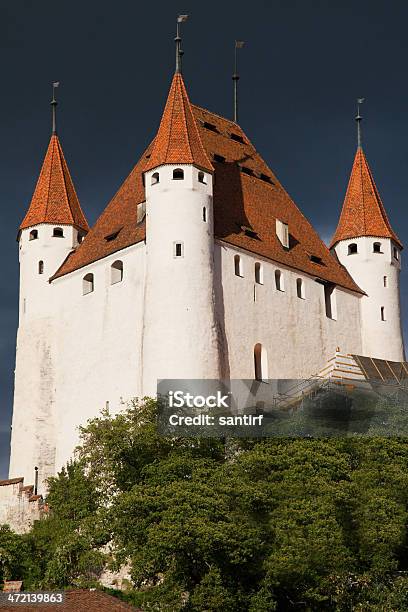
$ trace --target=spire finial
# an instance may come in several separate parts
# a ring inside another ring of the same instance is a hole
[[[234,91],[233,117],[234,122],[237,123],[238,121],[238,84],[239,76],[237,66],[237,50],[243,47],[245,43],[244,41],[235,41],[234,56],[234,72],[232,76]]]
[[[177,22],[177,27],[175,40],[176,46],[176,73],[182,73],[182,58],[183,52],[181,47],[180,24],[188,20],[188,14],[178,15]]]
[[[365,98],[358,98],[357,101],[357,115],[355,119],[356,119],[357,125],[357,132],[358,148],[362,148],[362,140],[361,125],[362,117],[360,114],[360,105],[364,102]]]
[[[53,82],[52,86],[53,88],[53,95],[51,103],[52,109],[52,135],[56,134],[56,110],[57,102],[55,98],[55,91],[57,87],[58,89],[59,83],[60,82]]]

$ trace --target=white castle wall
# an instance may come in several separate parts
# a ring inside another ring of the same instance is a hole
[[[322,285],[309,276],[232,247],[217,240],[216,253],[217,285],[223,288],[219,303],[220,316],[225,322],[226,339],[231,378],[254,378],[254,346],[259,342],[266,348],[269,378],[303,378],[318,372],[339,346],[343,351],[361,353],[359,295],[337,287],[335,293],[337,315],[336,320],[328,318],[325,313],[324,289]],[[243,277],[235,276],[234,257],[237,253],[241,255]],[[263,269],[263,285],[255,283],[255,262],[260,262]],[[284,291],[277,290],[275,286],[275,269],[281,269]],[[297,297],[296,280],[303,279],[304,299]]]
[[[355,281],[367,294],[361,301],[361,320],[362,354],[368,356],[396,361],[405,360],[401,322],[399,280],[401,265],[401,252],[390,239],[370,237],[361,237],[353,239],[340,241],[336,246],[335,250],[340,261],[347,269]],[[357,253],[349,254],[349,246],[352,242],[357,245]],[[380,243],[381,247],[378,253],[373,251],[373,243]],[[384,308],[384,321],[381,317],[381,307]],[[394,255],[394,246],[397,250],[398,260]]]
[[[52,285],[57,296],[55,315],[58,321],[57,353],[58,357],[58,368],[56,378],[57,423],[56,428],[56,465],[58,470],[69,459],[79,440],[78,425],[98,415],[107,405],[112,415],[125,407],[124,402],[141,395],[141,359],[144,287],[145,245],[141,243],[118,252],[68,275],[55,280]],[[118,260],[123,261],[123,280],[111,285],[111,265]],[[83,296],[82,278],[89,272],[94,273],[94,291]]]
[[[19,239],[20,285],[20,293],[19,326],[17,334],[15,386],[12,427],[10,466],[10,474],[17,477],[23,476],[28,482],[32,482],[34,477],[34,467],[37,466],[40,488],[45,479],[55,472],[55,421],[56,363],[56,319],[55,314],[58,310],[58,296],[47,280],[55,272],[77,241],[78,231],[71,226],[57,226],[63,233],[62,237],[54,236],[55,225],[41,224],[21,231]],[[34,232],[38,232],[34,239],[30,239]],[[41,271],[38,265],[42,262]]]
[[[204,183],[198,181],[199,169],[190,165],[165,165],[145,174],[146,202],[146,298],[144,314],[143,353],[143,389],[145,394],[156,395],[157,379],[175,379],[219,378],[222,370],[214,291],[214,248],[212,182],[212,174],[204,172]],[[184,180],[173,180],[173,171],[177,168],[184,170]],[[176,242],[182,245],[182,256],[177,257],[175,251]],[[159,182],[152,185],[152,176],[155,172],[159,174]]]

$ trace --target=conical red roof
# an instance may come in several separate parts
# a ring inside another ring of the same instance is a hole
[[[171,86],[157,135],[155,139],[151,155],[145,171],[148,171],[160,165],[167,164],[193,164],[207,171],[213,171],[213,167],[203,146],[181,73],[175,73]]]
[[[89,227],[80,205],[59,140],[56,134],[52,134],[39,177],[28,211],[21,225],[20,230],[39,224],[44,223],[67,225],[73,225],[79,229],[88,231]]]
[[[361,147],[358,147],[355,157],[347,190],[338,225],[330,246],[333,247],[339,240],[368,236],[393,239],[402,249],[401,241],[392,229],[364,153]]]

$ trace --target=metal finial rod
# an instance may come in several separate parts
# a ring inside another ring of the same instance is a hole
[[[232,76],[233,84],[233,119],[235,123],[238,123],[238,84],[239,78],[237,63],[237,49],[244,47],[244,41],[235,41],[234,54],[234,72]]]
[[[53,88],[53,95],[51,103],[52,111],[52,133],[53,135],[57,133],[56,128],[56,112],[57,102],[55,98],[55,91],[57,87],[58,89],[59,83],[60,82],[53,82],[52,86]]]
[[[179,15],[177,19],[177,25],[175,41],[176,45],[176,73],[182,73],[182,56],[184,52],[181,49],[181,41],[180,28],[180,24],[188,20],[188,15],[184,15]]]
[[[362,148],[362,136],[361,125],[362,117],[360,114],[360,105],[364,102],[364,98],[358,98],[357,101],[357,114],[355,120],[356,118],[357,126],[357,140],[358,148]]]

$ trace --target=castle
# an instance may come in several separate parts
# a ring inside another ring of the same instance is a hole
[[[45,491],[44,479],[56,473],[72,455],[78,440],[78,427],[107,407],[115,415],[130,398],[155,395],[157,379],[303,378],[319,371],[336,350],[396,361],[404,360],[399,293],[402,244],[390,224],[359,140],[338,226],[329,250],[287,193],[238,124],[190,103],[179,64],[172,81],[157,134],[92,228],[87,223],[74,187],[55,126],[55,99],[53,131],[32,200],[19,229],[20,297],[10,469],[11,486],[33,481],[34,467],[38,467],[38,494]]]

